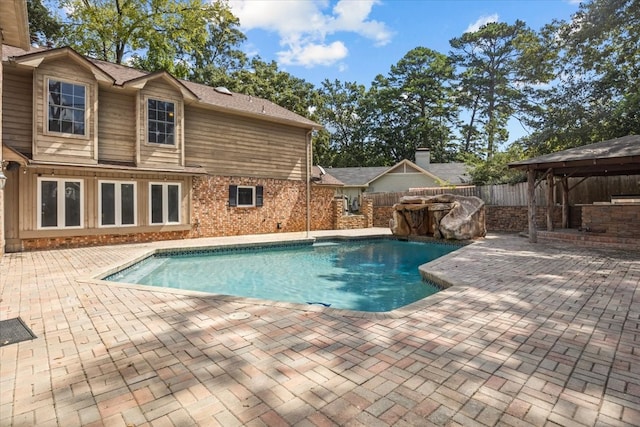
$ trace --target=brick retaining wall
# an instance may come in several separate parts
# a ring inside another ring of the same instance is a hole
[[[343,210],[343,200],[340,198],[335,198],[333,205],[334,229],[339,230],[369,228],[374,227],[374,213],[375,211],[372,200],[364,198],[360,207],[360,214],[354,215],[344,215]]]
[[[608,204],[606,205],[582,205],[582,228],[587,229],[593,232],[604,233],[608,235],[629,238],[636,238],[640,237],[640,205],[633,204],[627,205],[621,205]]]
[[[485,214],[487,231],[508,232],[520,232],[528,228],[528,212],[526,206],[491,206],[485,205]],[[392,217],[393,207],[389,206],[381,206],[379,207],[374,207],[374,226],[379,227],[389,227],[389,222]],[[546,208],[538,207],[536,213],[536,221],[538,229],[546,229]],[[562,212],[561,207],[555,206],[553,214],[553,222],[555,228],[560,228],[562,223]]]
[[[486,210],[486,225],[488,231],[511,232],[519,232],[528,229],[528,208],[525,206],[493,206],[485,206]],[[536,207],[536,227],[539,229],[546,229],[546,215],[547,209],[544,207]],[[553,209],[552,221],[555,229],[562,227],[562,208],[556,205]]]

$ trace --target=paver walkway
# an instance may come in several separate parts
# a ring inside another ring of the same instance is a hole
[[[0,261],[1,319],[20,316],[39,338],[0,348],[0,426],[286,426],[401,426],[405,425],[518,426],[640,426],[640,254],[620,251],[569,248],[555,244],[532,244],[514,235],[493,235],[428,264],[430,274],[456,285],[392,315],[357,315],[336,310],[283,304],[264,304],[244,300],[97,284],[83,278],[149,251],[158,243],[6,254]],[[248,319],[236,318],[237,312],[249,313]],[[271,236],[239,238],[249,241]],[[208,239],[204,243],[232,240]]]

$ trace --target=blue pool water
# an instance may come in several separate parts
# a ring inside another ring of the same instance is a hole
[[[418,266],[455,250],[457,246],[434,243],[411,242],[388,239],[372,239],[361,241],[330,241],[286,246],[220,251],[177,252],[154,255],[122,271],[109,276],[104,280],[207,292],[211,293],[298,303],[320,304],[334,308],[374,312],[390,311],[421,299],[438,291],[436,286],[422,280]]]

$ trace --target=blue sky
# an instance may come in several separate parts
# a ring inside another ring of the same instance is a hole
[[[385,74],[411,49],[422,46],[447,54],[449,50],[449,40],[488,22],[497,21],[511,24],[517,19],[523,20],[533,29],[537,30],[554,19],[567,20],[578,10],[578,0],[501,0],[497,1],[467,0],[230,0],[231,9],[240,20],[242,30],[248,39],[243,49],[251,56],[258,55],[265,61],[275,60],[281,69],[318,86],[324,79],[357,82],[368,87],[377,74]]]
[[[512,25],[518,18],[536,31],[554,20],[569,20],[579,7],[579,0],[496,0],[492,1],[474,0],[229,0],[230,8],[240,20],[240,28],[247,37],[244,49],[249,56],[258,55],[267,62],[275,60],[281,69],[318,87],[324,79],[359,83],[368,87],[378,74],[387,75],[390,69],[411,49],[421,46],[446,54],[450,51],[449,39],[461,36],[464,32],[477,30],[481,25],[490,22],[505,22]],[[509,143],[531,132],[514,119],[508,123]]]

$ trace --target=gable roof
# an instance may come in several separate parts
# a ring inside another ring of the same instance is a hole
[[[97,81],[105,82],[111,84],[115,83],[113,77],[101,69],[94,66],[89,59],[68,47],[62,47],[51,49],[35,48],[27,52],[17,48],[13,48],[3,49],[3,60],[13,51],[18,53],[21,51],[25,53],[9,57],[8,59],[15,63],[29,67],[37,67],[46,59],[72,58],[71,60],[93,73]]]
[[[116,87],[136,86],[136,83],[144,83],[145,79],[163,78],[168,79],[173,79],[175,85],[188,97],[189,92],[193,94],[196,105],[236,115],[240,115],[260,120],[275,122],[311,130],[323,128],[320,124],[267,100],[238,93],[228,94],[209,86],[184,80],[178,79],[165,72],[151,73],[125,66],[83,56],[68,47],[50,49],[36,48],[29,52],[19,48],[10,46],[3,46],[2,61],[9,61],[37,67],[41,61],[47,58],[67,54],[90,65],[94,73],[101,77],[108,77],[108,79],[98,79]]]
[[[430,172],[441,180],[454,185],[461,185],[470,182],[471,178],[468,173],[466,164],[459,162],[454,162],[450,163],[430,163],[425,169]]]
[[[326,168],[327,173],[331,175],[340,181],[346,186],[360,187],[367,186],[372,180],[388,171],[392,167],[358,167],[336,168]]]
[[[457,185],[465,183],[469,177],[466,172],[466,167],[464,163],[430,163],[427,168],[423,168],[410,161],[405,159],[390,167],[385,166],[381,167],[358,167],[336,168],[326,168],[326,171],[345,184],[345,186],[360,187],[364,187],[368,186],[374,181],[382,176],[387,174],[400,167],[406,166],[414,169],[418,172],[426,175],[433,179],[438,180]]]
[[[345,184],[330,174],[326,172],[328,170],[317,166],[312,166],[312,170],[311,174],[312,182],[317,185],[342,187]]]
[[[163,80],[180,92],[185,100],[196,100],[197,96],[178,79],[174,77],[166,71],[157,71],[159,72],[150,73],[124,82],[122,86],[126,87],[143,88],[148,82],[156,80]]]
[[[540,156],[531,159],[510,163],[508,167],[523,170],[545,171],[551,168],[555,175],[587,176],[600,175],[625,175],[640,174],[640,135],[630,135],[599,142]]]

